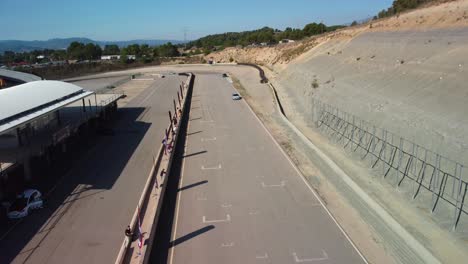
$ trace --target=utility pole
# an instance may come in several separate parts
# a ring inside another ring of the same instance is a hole
[[[187,41],[188,27],[184,27],[183,29],[184,35],[184,46],[186,50],[187,45]]]

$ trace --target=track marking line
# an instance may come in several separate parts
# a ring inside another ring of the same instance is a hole
[[[261,213],[257,210],[251,210],[249,213],[249,215],[258,215]]]
[[[170,255],[169,264],[173,263],[174,254],[175,250],[175,244],[174,242],[176,238],[177,232],[178,220],[180,205],[180,203],[182,192],[178,192],[177,197],[177,203],[175,215],[175,220],[173,228],[174,229],[171,240],[172,242]],[[182,159],[182,164],[180,180],[178,188],[179,190],[183,185],[184,174],[185,168],[185,160],[187,159]],[[184,155],[188,154],[187,153],[188,143],[188,133],[190,130],[190,123],[192,122],[187,122],[186,133],[185,143],[184,150]]]
[[[292,254],[296,263],[313,262],[328,260],[329,259],[328,255],[326,251],[322,249],[323,256],[322,257],[314,258],[307,258],[301,259],[298,257],[296,252],[293,252]]]
[[[157,90],[160,90],[158,89],[162,86],[160,83],[159,85],[155,85],[157,86],[152,90],[151,91],[139,104],[141,106],[143,106],[149,99],[151,97],[155,94]],[[164,86],[166,83],[167,82],[164,82]]]
[[[222,208],[229,208],[233,206],[230,204],[225,204],[227,203],[221,205]]]
[[[197,197],[197,200],[200,201],[207,201],[207,197]]]
[[[205,138],[207,139],[203,138],[201,139],[202,143],[204,141],[215,141],[218,139],[215,137],[211,138]]]
[[[226,217],[226,219],[212,220],[206,220],[206,216],[203,216],[203,223],[214,223],[229,222],[231,221],[231,218],[229,214],[227,214]]]
[[[256,255],[256,259],[268,259],[269,257],[267,253],[263,254],[265,255]]]
[[[364,262],[364,263],[368,264],[367,260],[351,239],[338,222],[329,210],[325,205],[322,200],[316,192],[311,186],[302,173],[287,154],[282,148],[271,133],[266,127],[250,106],[245,100],[242,100],[245,104],[252,114],[260,124],[270,137],[280,151],[285,157],[289,162],[306,185],[312,193],[318,200],[327,213],[348,241]],[[231,86],[238,92],[239,92],[233,85]],[[281,115],[281,113],[278,114]]]
[[[263,188],[278,187],[284,187],[286,185],[286,181],[281,181],[280,184],[267,185],[263,182],[261,183]]]
[[[235,245],[234,242],[229,242],[231,243],[223,243],[222,242],[221,247],[233,247]]]
[[[201,169],[204,170],[218,170],[222,168],[221,164],[220,164],[216,167],[204,167],[202,164]]]

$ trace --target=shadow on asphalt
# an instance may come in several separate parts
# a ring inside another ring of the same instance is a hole
[[[178,245],[195,237],[202,234],[207,232],[215,228],[215,226],[211,225],[210,225],[190,233],[174,240],[171,244],[171,247],[177,246]]]
[[[76,138],[72,137],[67,144],[68,152],[55,154],[49,166],[43,159],[36,162],[40,164],[43,163],[39,171],[43,173],[39,175],[57,175],[57,177],[37,182],[35,186],[45,194],[57,184],[57,188],[44,200],[44,208],[33,212],[27,217],[20,221],[10,221],[0,228],[0,263],[10,263],[17,255],[21,254],[26,262],[45,239],[75,202],[88,196],[97,195],[103,190],[111,189],[123,170],[137,147],[152,124],[138,121],[138,116],[143,112],[145,108],[120,108],[117,113],[117,119],[111,125],[118,129],[132,130],[132,133],[116,133],[112,136],[96,137],[95,130],[85,137]],[[41,234],[34,246],[26,249],[25,247],[37,234]],[[83,193],[91,190],[97,190],[90,193]]]
[[[182,191],[192,188],[208,183],[208,181],[206,180],[205,180],[195,183],[179,188],[178,191]]]
[[[192,132],[186,135],[189,136],[197,134],[204,132],[202,131],[195,131],[197,132]]]
[[[191,157],[194,156],[206,153],[208,152],[204,150],[202,151],[201,151],[189,154],[184,155],[183,158]]]

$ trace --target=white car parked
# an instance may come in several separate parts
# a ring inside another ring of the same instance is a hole
[[[243,98],[237,93],[233,93],[232,96],[232,100],[240,100]]]
[[[26,189],[22,194],[18,195],[16,200],[12,203],[9,209],[7,216],[11,219],[15,219],[22,218],[27,216],[30,210],[35,209],[42,208],[43,202],[41,198],[41,194],[38,190],[32,189]]]

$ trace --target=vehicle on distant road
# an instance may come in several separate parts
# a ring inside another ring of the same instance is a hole
[[[232,96],[232,100],[240,100],[243,98],[237,93],[233,93]]]
[[[28,189],[24,191],[24,192],[17,196],[16,200],[13,202],[9,208],[9,211],[7,215],[9,219],[16,219],[25,217],[29,214],[29,210],[42,208],[43,204],[43,201],[41,197],[41,193],[37,190],[33,189]]]

